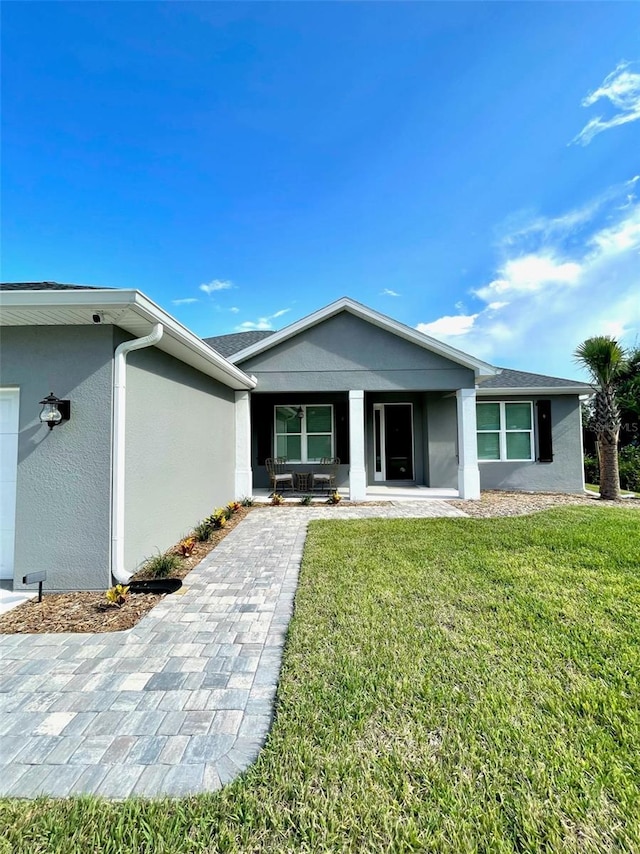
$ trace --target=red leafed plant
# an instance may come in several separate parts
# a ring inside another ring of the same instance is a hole
[[[178,546],[180,553],[183,557],[188,557],[192,555],[195,546],[197,541],[196,537],[192,536],[181,540]]]

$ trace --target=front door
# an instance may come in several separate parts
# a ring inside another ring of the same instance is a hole
[[[399,403],[397,404],[374,404],[374,454],[375,466],[374,477],[375,481],[387,481],[414,480],[413,446],[413,409],[411,403]]]

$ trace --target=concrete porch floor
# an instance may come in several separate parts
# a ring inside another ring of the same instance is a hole
[[[368,485],[365,501],[415,502],[425,500],[450,500],[459,498],[459,490],[452,488],[434,488],[417,485],[408,486],[388,485]],[[285,502],[298,504],[304,495],[312,495],[312,503],[324,503],[328,497],[327,493],[313,492],[308,493],[283,491]],[[272,492],[267,488],[253,488],[252,497],[256,503],[270,503]],[[342,487],[337,490],[344,501],[349,499],[349,491],[347,487]]]

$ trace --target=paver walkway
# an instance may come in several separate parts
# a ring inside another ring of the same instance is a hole
[[[0,643],[0,795],[28,797],[89,793],[109,797],[181,795],[214,790],[237,776],[255,760],[270,728],[285,636],[291,613],[308,520],[322,518],[419,517],[466,515],[443,502],[423,501],[377,506],[261,509],[249,514],[186,578],[184,595],[167,596],[133,628],[125,632],[94,634],[1,635]]]

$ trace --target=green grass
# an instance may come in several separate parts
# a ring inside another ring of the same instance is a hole
[[[93,852],[175,854],[182,852],[455,852],[640,852],[640,515],[633,509],[596,506],[565,508],[520,518],[312,522],[285,656],[275,725],[260,759],[244,776],[217,794],[172,801],[128,801],[119,805],[90,798],[30,802],[5,800],[0,803],[0,825],[12,852]]]
[[[585,489],[590,492],[599,493],[600,489],[599,485],[595,484],[585,483]],[[633,496],[636,498],[640,498],[640,493],[624,489],[621,489],[621,496]]]

